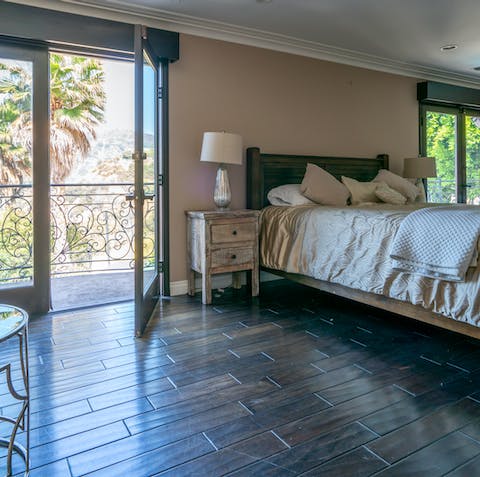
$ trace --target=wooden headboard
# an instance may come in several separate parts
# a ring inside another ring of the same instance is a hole
[[[381,154],[374,158],[355,158],[310,156],[275,154],[267,154],[261,153],[258,147],[247,148],[247,207],[251,209],[260,209],[268,205],[267,194],[272,188],[285,184],[301,183],[305,172],[307,163],[312,163],[320,166],[339,179],[342,175],[362,181],[371,181],[380,169],[388,169],[388,154]]]

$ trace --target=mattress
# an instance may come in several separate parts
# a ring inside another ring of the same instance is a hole
[[[410,303],[459,321],[463,321],[476,326],[480,325],[479,267],[469,267],[464,282],[450,282],[393,270],[390,250],[396,233],[403,219],[412,211],[432,204],[418,204],[399,206],[384,204],[369,204],[349,207],[311,206],[282,207],[270,206],[263,209],[260,218],[260,260],[263,267],[302,275]]]

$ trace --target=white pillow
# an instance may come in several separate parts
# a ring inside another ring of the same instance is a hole
[[[280,186],[276,187],[270,190],[267,195],[267,198],[272,205],[289,206],[301,205],[310,204],[315,204],[311,200],[302,195],[300,191],[300,184],[287,184]]]
[[[339,206],[345,206],[350,195],[348,189],[332,175],[320,167],[310,163],[308,163],[304,177],[299,190],[308,198],[319,204]]]
[[[419,193],[419,191],[416,186],[406,179],[385,169],[381,169],[373,180],[375,182],[384,182],[390,187],[406,197],[408,202],[414,202]]]
[[[397,191],[393,189],[383,182],[379,182],[375,193],[378,199],[385,203],[397,205],[402,205],[407,202],[407,198]]]
[[[378,183],[370,182],[361,182],[354,179],[343,176],[341,178],[343,183],[347,188],[350,192],[351,198],[351,205],[356,205],[362,203],[380,202],[379,201],[375,193]]]

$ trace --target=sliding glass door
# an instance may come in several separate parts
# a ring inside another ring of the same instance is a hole
[[[31,312],[46,312],[49,307],[49,207],[48,195],[49,179],[48,154],[48,117],[49,105],[48,82],[48,53],[45,49],[10,45],[0,45],[0,302],[21,306]]]

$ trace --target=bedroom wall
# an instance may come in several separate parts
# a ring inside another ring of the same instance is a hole
[[[389,153],[391,170],[401,173],[403,157],[418,154],[418,107],[416,97],[416,79],[247,46],[186,35],[180,35],[181,60],[170,66],[170,144],[171,282],[186,281],[186,223],[184,211],[214,208],[212,196],[216,169],[216,164],[199,163],[203,131],[223,131],[239,133],[243,138],[245,147],[258,146],[265,152],[372,157],[379,153]],[[246,170],[244,166],[229,166],[232,194],[232,209],[245,207]],[[172,289],[172,294],[183,287],[178,283]]]

